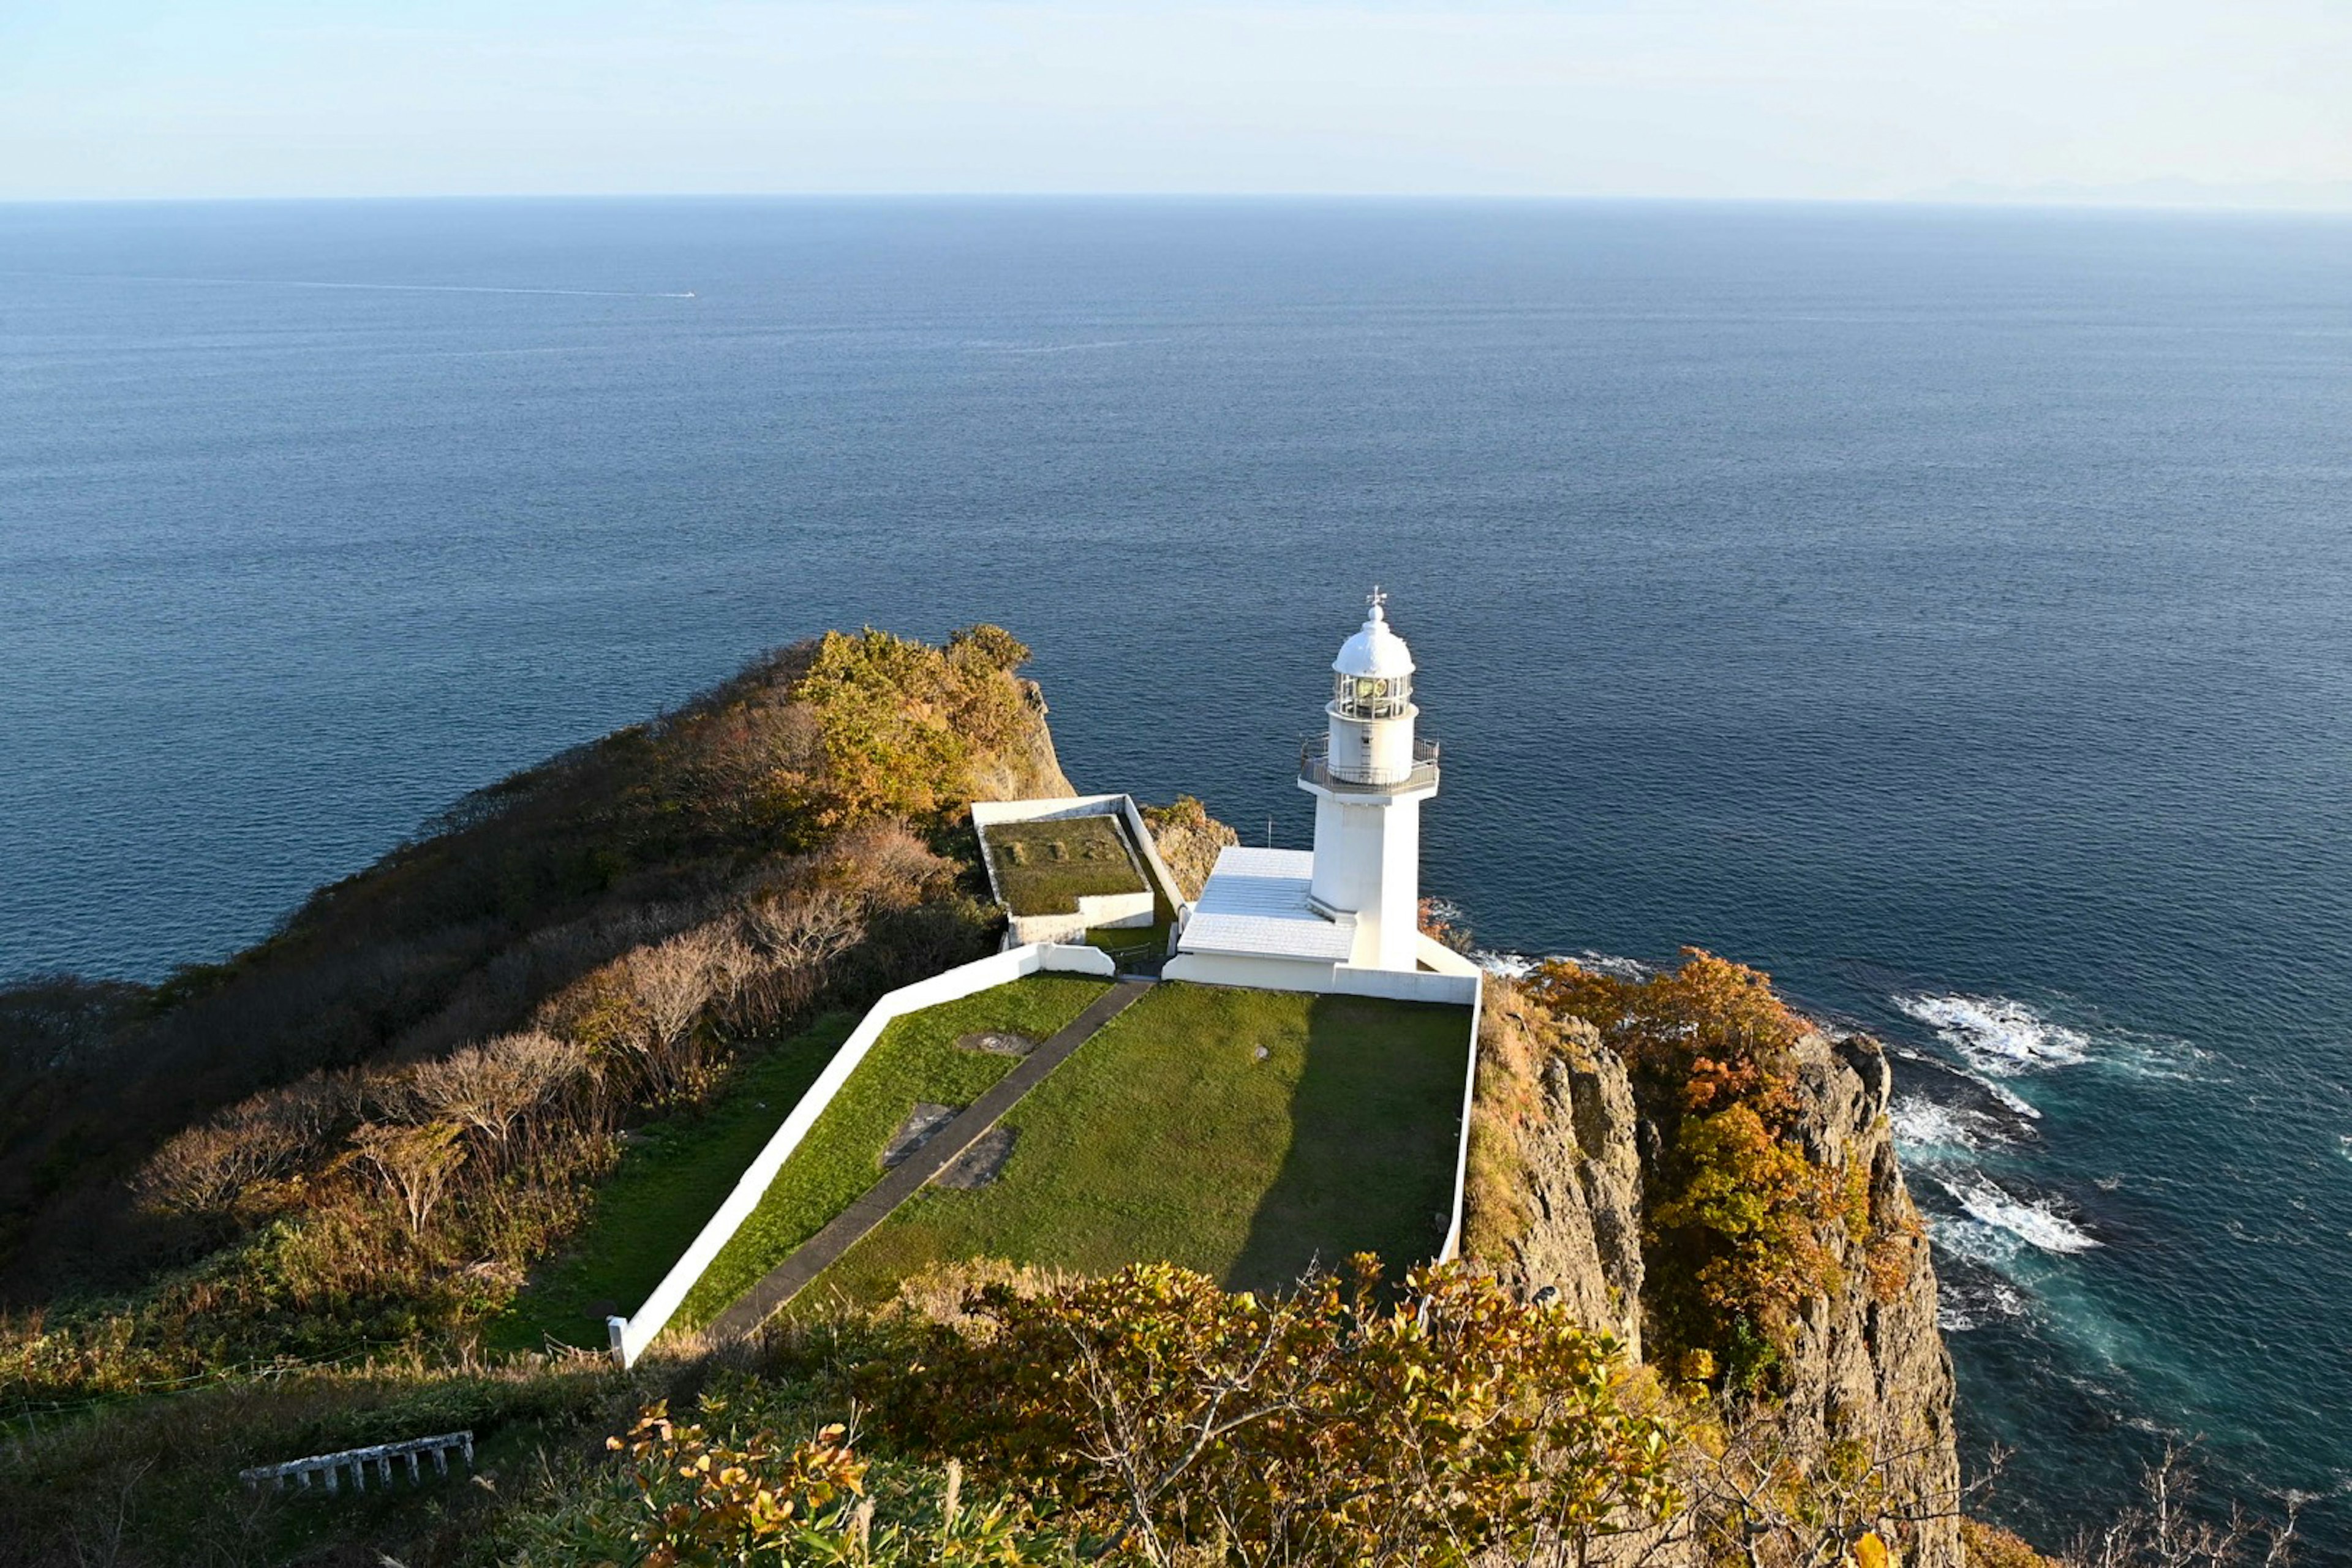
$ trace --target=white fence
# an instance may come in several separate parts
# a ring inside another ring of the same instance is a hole
[[[879,998],[743,1173],[731,1193],[634,1315],[606,1320],[612,1352],[624,1367],[631,1365],[667,1325],[713,1260],[760,1203],[779,1171],[887,1026],[900,1016],[958,999],[1044,971],[1111,977],[1117,973],[1111,956],[1095,948],[1036,944],[1006,951],[887,993]]]
[[[367,1470],[372,1465],[377,1468],[381,1489],[387,1489],[394,1484],[395,1461],[404,1465],[411,1485],[422,1485],[421,1458],[430,1458],[439,1478],[447,1476],[449,1454],[459,1453],[469,1470],[474,1461],[473,1432],[468,1430],[346,1450],[240,1470],[240,1478],[249,1490],[257,1491],[265,1480],[276,1490],[284,1491],[290,1478],[298,1489],[309,1490],[317,1481],[330,1496],[338,1492],[341,1475],[348,1468],[355,1493],[367,1490]]]

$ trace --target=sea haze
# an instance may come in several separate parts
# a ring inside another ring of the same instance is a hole
[[[986,617],[1033,641],[1069,773],[1085,788],[1198,794],[1252,838],[1306,844],[1311,814],[1287,779],[1337,647],[1377,580],[1421,661],[1424,723],[1446,746],[1424,871],[1496,953],[1662,960],[1694,942],[1766,966],[1809,1005],[1881,1032],[1900,1052],[1896,1121],[1937,1244],[1969,1443],[2021,1449],[1990,1510],[2054,1539],[2103,1513],[2164,1434],[2204,1434],[2220,1483],[2328,1494],[2310,1514],[2319,1556],[2351,1557],[2352,1238],[2352,222],[2326,218],[1557,205],[706,202],[0,207],[0,974],[64,968],[151,977],[261,937],[311,886],[358,869],[466,790],[688,695],[765,646],[863,622],[929,636]]]

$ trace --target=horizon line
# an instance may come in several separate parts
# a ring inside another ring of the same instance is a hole
[[[2262,216],[2352,217],[2352,194],[2340,205],[2294,205],[2277,202],[1942,194],[1898,195],[1793,195],[1441,191],[1019,190],[914,190],[508,191],[504,192],[321,193],[256,195],[12,195],[0,192],[0,208],[248,205],[693,201],[899,203],[1007,203],[1021,202],[1427,204],[1517,205],[1618,205],[1709,206],[1885,207],[2068,213],[2133,213]]]

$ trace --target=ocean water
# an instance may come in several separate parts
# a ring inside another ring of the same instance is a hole
[[[2352,220],[1932,210],[1548,205],[698,201],[0,207],[0,974],[64,968],[149,976],[258,938],[315,883],[357,869],[467,789],[689,694],[764,646],[865,621],[928,636],[986,617],[1033,641],[1068,771],[1081,787],[1196,793],[1253,837],[1303,846],[1312,816],[1287,779],[1337,647],[1377,581],[1421,661],[1424,727],[1446,744],[1445,789],[1427,813],[1426,876],[1497,953],[1660,960],[1694,942],[1763,965],[1809,1005],[1881,1033],[1900,1053],[1896,1120],[1937,1248],[1969,1445],[2020,1450],[1990,1509],[2053,1540],[2100,1515],[2166,1435],[2201,1436],[2217,1487],[2309,1491],[2316,1560],[2352,1560]]]

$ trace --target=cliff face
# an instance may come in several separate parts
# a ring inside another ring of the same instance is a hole
[[[1937,1283],[1885,1121],[1892,1072],[1876,1041],[1814,1033],[1797,1047],[1801,1102],[1797,1133],[1814,1165],[1863,1173],[1874,1237],[1834,1238],[1841,1284],[1809,1304],[1783,1364],[1775,1422],[1784,1440],[1800,1447],[1842,1437],[1859,1443],[1878,1468],[1892,1514],[1918,1521],[1905,1562],[1917,1568],[1960,1568],[1959,1470],[1954,1438],[1952,1365],[1937,1325]],[[1475,1140],[1501,1141],[1473,1198],[1489,1213],[1471,1231],[1473,1252],[1526,1295],[1551,1288],[1580,1321],[1620,1337],[1633,1360],[1643,1360],[1644,1174],[1659,1163],[1659,1132],[1639,1114],[1624,1065],[1588,1024],[1550,1018],[1504,983],[1489,989]]]
[[[1034,681],[1020,680],[1026,721],[1017,725],[1005,743],[974,762],[970,793],[975,799],[1057,798],[1073,796],[1077,793],[1063,773],[1046,720],[1048,709],[1041,689]]]
[[[1859,1242],[1843,1241],[1844,1289],[1820,1302],[1805,1322],[1794,1355],[1789,1405],[1831,1433],[1856,1433],[1883,1457],[1895,1485],[1922,1512],[1956,1510],[1961,1480],[1955,1443],[1953,1364],[1937,1326],[1937,1290],[1932,1261],[1905,1183],[1886,1115],[1893,1073],[1877,1041],[1857,1035],[1835,1040],[1815,1034],[1800,1047],[1801,1082],[1808,1106],[1802,1131],[1815,1164],[1866,1171],[1872,1215],[1893,1216],[1907,1229],[1884,1264],[1874,1264]],[[1946,1517],[1924,1530],[1918,1563],[1961,1563],[1958,1518]],[[1885,1268],[1884,1289],[1874,1274]]]

